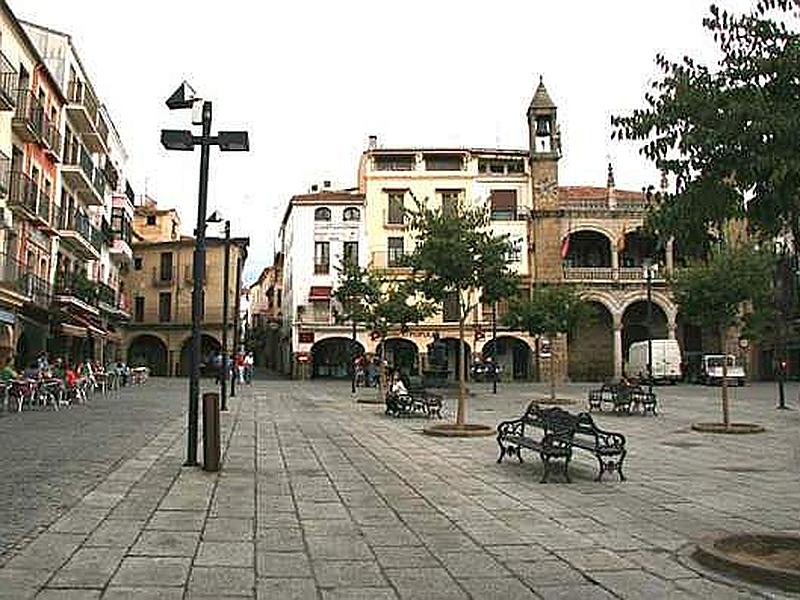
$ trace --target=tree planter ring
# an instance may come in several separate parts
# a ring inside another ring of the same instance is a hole
[[[722,423],[692,423],[691,429],[698,432],[708,433],[731,434],[747,434],[762,433],[766,431],[764,427],[758,424],[752,423],[730,423],[727,427]]]
[[[496,435],[498,430],[494,427],[480,424],[467,424],[459,425],[452,423],[437,423],[428,426],[423,429],[423,433],[430,436],[447,437],[486,437]]]

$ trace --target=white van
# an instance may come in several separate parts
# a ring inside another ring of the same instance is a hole
[[[675,383],[682,379],[681,366],[682,361],[680,348],[676,339],[654,339],[650,342],[652,346],[652,373],[654,382],[664,382]],[[648,341],[633,342],[629,349],[629,355],[626,370],[626,375],[646,382],[648,373]]]

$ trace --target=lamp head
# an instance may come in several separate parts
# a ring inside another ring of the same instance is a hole
[[[247,131],[220,131],[217,136],[218,138],[218,144],[221,151],[249,151],[249,139]]]
[[[219,210],[214,210],[211,215],[210,214],[206,220],[207,223],[219,223],[224,221],[223,217]]]
[[[194,150],[194,139],[191,131],[185,130],[162,130],[161,135],[161,142],[165,149],[169,150],[190,151]]]
[[[201,98],[197,98],[194,89],[184,80],[171,96],[167,99],[166,104],[170,110],[184,109],[191,108],[197,100]]]

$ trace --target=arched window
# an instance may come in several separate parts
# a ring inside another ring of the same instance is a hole
[[[343,214],[343,221],[358,221],[360,218],[360,212],[358,208],[354,207],[349,207],[344,209]]]
[[[315,210],[314,219],[316,221],[331,221],[331,212],[329,208],[325,207],[320,207]]]

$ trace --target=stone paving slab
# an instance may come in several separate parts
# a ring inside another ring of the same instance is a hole
[[[679,386],[662,391],[662,416],[651,418],[595,415],[602,427],[624,432],[629,443],[628,481],[593,482],[596,466],[590,456],[576,456],[572,484],[538,484],[541,467],[536,458],[496,464],[497,446],[493,439],[445,440],[422,436],[423,419],[389,419],[378,409],[353,403],[344,383],[272,381],[242,388],[222,418],[223,468],[218,474],[181,466],[185,450],[184,415],[158,408],[159,427],[144,436],[131,434],[130,455],[105,472],[79,461],[65,464],[63,473],[92,473],[93,487],[63,487],[63,508],[8,557],[0,569],[0,598],[190,599],[195,598],[362,599],[511,598],[766,598],[799,597],[717,576],[688,559],[685,551],[696,537],[714,531],[800,531],[795,499],[800,485],[800,444],[796,439],[800,413],[775,414],[768,399],[734,403],[736,420],[762,420],[769,430],[761,436],[723,438],[688,432],[688,422],[714,419],[716,405],[698,399],[699,388]],[[519,414],[532,394],[530,386],[509,386],[498,396],[476,394],[471,400],[473,418],[492,424]],[[161,381],[139,389],[139,395],[157,394],[163,401],[185,402],[185,382]],[[126,410],[110,401],[102,407],[110,423]],[[581,398],[587,388],[572,386],[565,391]],[[59,413],[32,414],[39,420],[59,419]],[[784,449],[764,458],[764,445]],[[20,525],[0,523],[0,532],[16,528]]]

